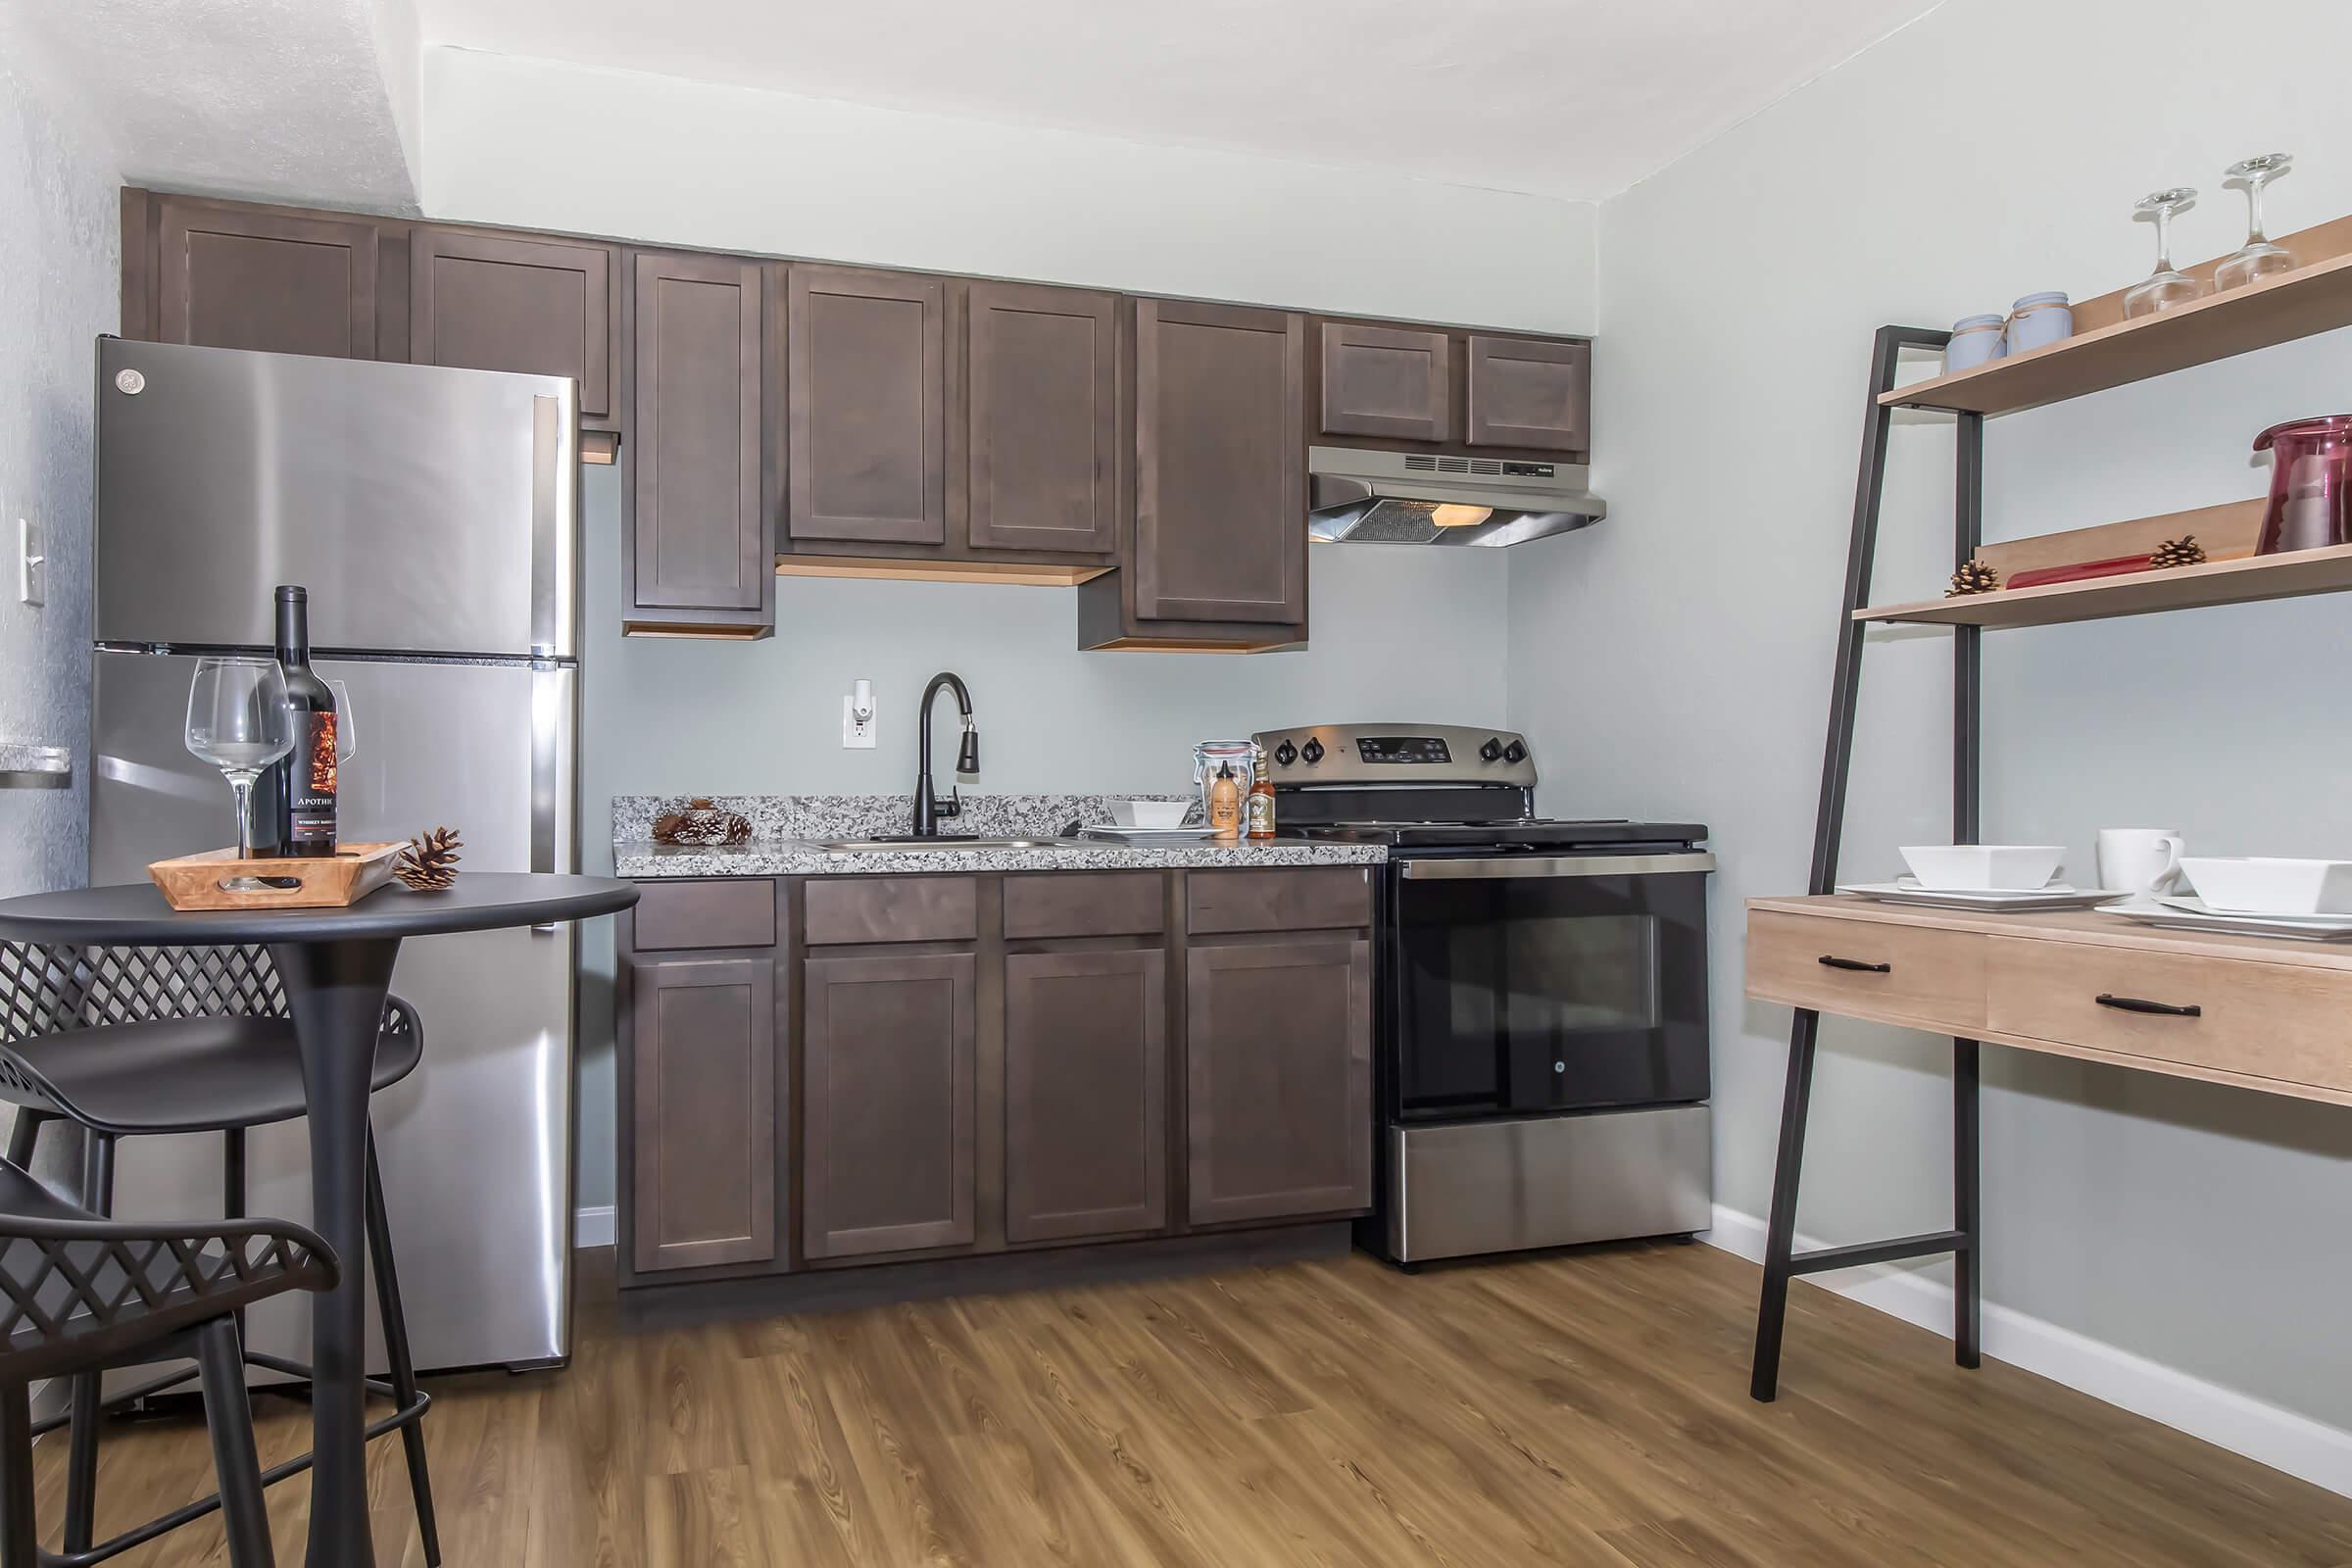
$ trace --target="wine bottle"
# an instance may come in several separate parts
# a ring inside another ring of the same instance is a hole
[[[292,721],[293,746],[273,767],[278,855],[296,858],[330,858],[336,849],[337,762],[337,716],[332,690],[311,669],[306,588],[283,584],[275,590],[275,655],[282,668]]]

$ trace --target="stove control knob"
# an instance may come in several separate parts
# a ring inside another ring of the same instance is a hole
[[[1508,763],[1515,765],[1525,760],[1528,755],[1527,749],[1523,742],[1515,740],[1503,750],[1503,760]]]
[[[1288,766],[1296,760],[1298,755],[1297,747],[1286,738],[1276,749],[1273,755],[1278,764]]]
[[[1503,755],[1503,748],[1499,739],[1491,737],[1481,746],[1479,754],[1482,760],[1490,763],[1494,762]]]
[[[1325,755],[1325,750],[1318,738],[1310,737],[1300,754],[1309,765],[1318,764]]]

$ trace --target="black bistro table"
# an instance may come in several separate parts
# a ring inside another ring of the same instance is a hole
[[[365,1166],[373,1053],[396,958],[403,938],[576,920],[620,910],[638,902],[635,886],[619,880],[562,874],[466,872],[450,889],[426,894],[390,886],[348,907],[174,912],[153,885],[121,885],[0,899],[0,939],[89,947],[267,945],[283,984],[300,1045],[312,1152],[313,1223],[345,1263],[337,1289],[314,1298],[314,1463],[307,1561],[314,1568],[372,1568],[365,1474]],[[426,1019],[427,1041],[439,1020]]]

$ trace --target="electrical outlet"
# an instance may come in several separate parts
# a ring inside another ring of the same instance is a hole
[[[19,600],[24,605],[38,606],[44,604],[46,556],[41,551],[38,528],[29,519],[19,518],[17,524],[19,552]]]
[[[862,724],[858,717],[858,698],[846,693],[843,700],[842,746],[847,749],[875,749],[878,726],[870,696]]]

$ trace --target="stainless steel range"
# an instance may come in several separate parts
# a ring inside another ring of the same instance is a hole
[[[1358,1233],[1364,1247],[1408,1267],[1429,1259],[1699,1230],[1711,1223],[1706,881],[1715,864],[1702,824],[1540,818],[1533,813],[1537,766],[1522,735],[1460,726],[1372,723],[1258,733],[1276,786],[1281,836],[1387,844],[1376,967],[1377,1211]]]

